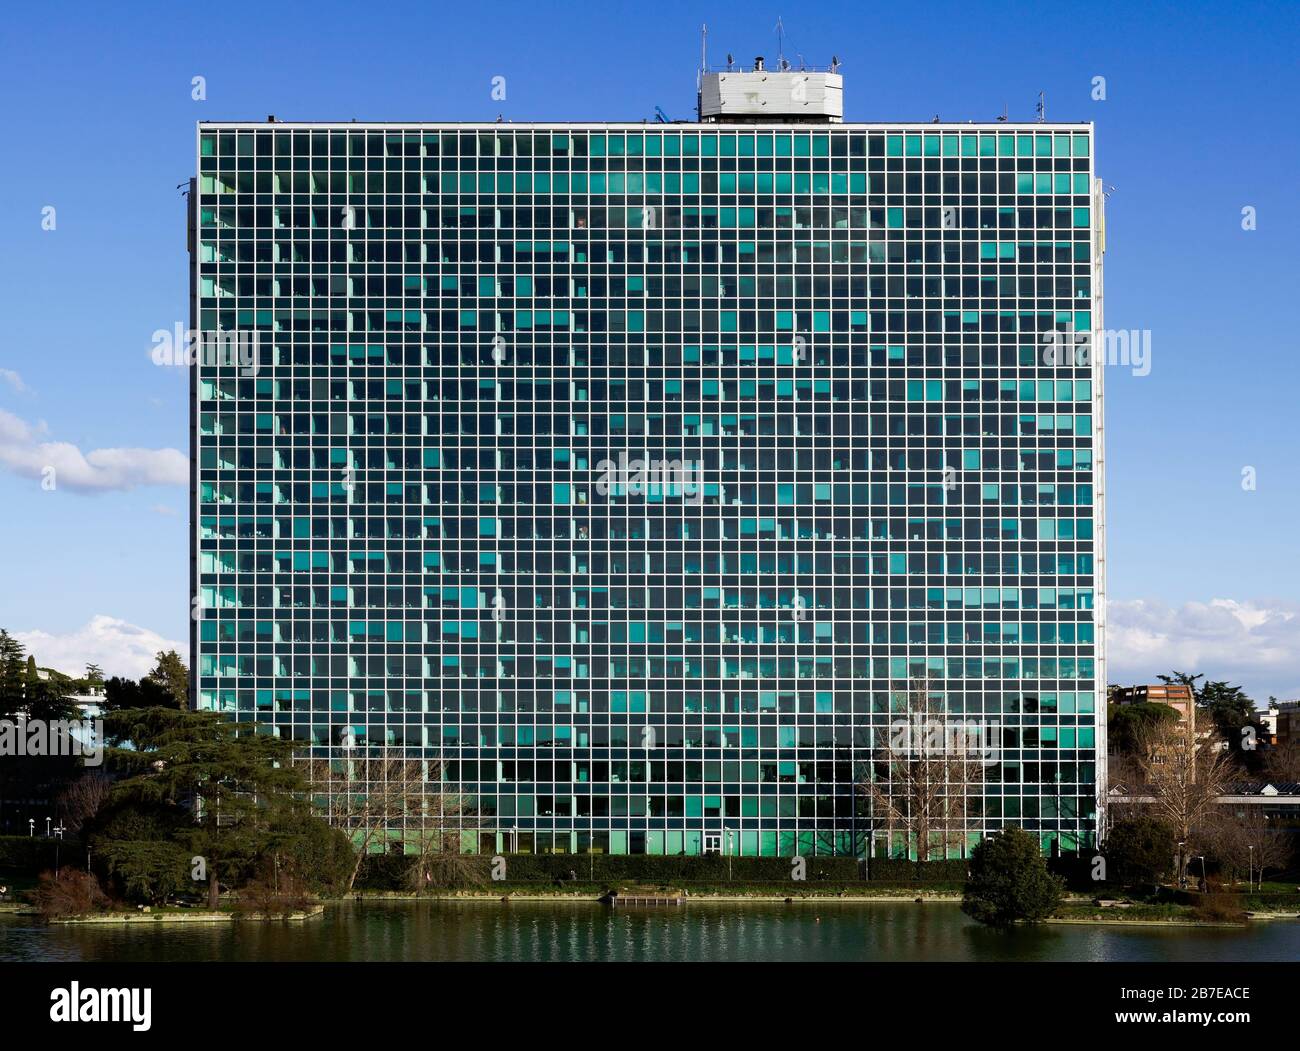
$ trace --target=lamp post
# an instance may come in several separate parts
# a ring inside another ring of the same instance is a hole
[[[728,866],[728,877],[729,883],[732,879],[732,863],[733,833],[731,829],[726,829],[726,835]]]
[[[35,818],[29,818],[29,837],[34,837]]]
[[[1253,857],[1254,845],[1248,845],[1249,857],[1248,889],[1253,889],[1254,885],[1253,872]]]
[[[45,820],[47,828],[46,836],[49,838],[51,834],[51,825],[52,819],[48,815]]]
[[[1178,841],[1178,884],[1180,888],[1186,888],[1186,883],[1184,853],[1185,841]]]
[[[1204,855],[1196,855],[1191,858],[1199,858],[1202,862],[1202,875],[1199,887],[1200,892],[1205,893],[1208,889],[1208,880],[1206,866],[1206,861]]]

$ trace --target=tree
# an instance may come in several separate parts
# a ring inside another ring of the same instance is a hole
[[[1051,916],[1060,907],[1064,894],[1064,881],[1048,872],[1037,838],[1018,827],[1012,826],[978,844],[971,855],[969,876],[964,890],[962,911],[985,925],[1006,928],[1017,922],[1036,923]]]
[[[51,721],[72,718],[78,714],[72,700],[74,685],[69,678],[53,671],[43,680],[35,672],[35,661],[26,656],[22,644],[0,628],[0,720],[13,721],[24,719]],[[22,798],[41,798],[58,790],[59,784],[80,768],[80,760],[67,756],[32,757],[7,754],[0,756],[0,819],[3,815],[5,801],[14,796]]]
[[[84,680],[90,686],[102,686],[104,682],[103,668],[95,663],[87,663],[85,667],[85,675]]]
[[[1269,747],[1263,754],[1263,768],[1265,777],[1273,783],[1288,783],[1300,781],[1300,740],[1293,735],[1289,735],[1277,744]]]
[[[161,688],[165,700],[160,703],[170,703],[171,707],[182,709],[189,708],[189,672],[183,660],[175,650],[158,652],[155,666],[145,677],[144,681]]]
[[[1142,792],[1151,798],[1154,816],[1168,825],[1182,846],[1179,856],[1179,881],[1185,877],[1189,846],[1204,845],[1206,828],[1232,771],[1232,761],[1220,742],[1208,733],[1203,740],[1199,733],[1208,716],[1197,708],[1193,727],[1162,722],[1147,729],[1141,736],[1136,757]]]
[[[442,843],[435,833],[449,817],[461,824],[468,810],[463,796],[443,790],[440,762],[425,763],[385,749],[357,749],[355,755],[344,754],[332,759],[314,758],[304,764],[315,808],[324,819],[344,833],[357,853],[346,886],[351,891],[368,854],[385,850],[395,832],[400,846],[405,832],[406,841],[415,844],[420,857]],[[453,832],[458,853],[459,834]]]
[[[1207,681],[1198,698],[1198,706],[1208,713],[1218,734],[1226,741],[1233,752],[1239,755],[1243,752],[1243,727],[1254,726],[1257,738],[1261,728],[1254,720],[1254,703],[1240,687],[1234,686],[1225,681]]]
[[[145,805],[188,806],[193,820],[175,833],[175,838],[195,855],[203,858],[208,878],[208,907],[216,909],[219,904],[220,875],[227,867],[234,873],[245,872],[272,844],[278,819],[308,806],[302,796],[306,787],[300,772],[289,763],[294,743],[261,731],[255,724],[238,724],[217,713],[154,707],[114,713],[109,717],[109,737],[115,742],[132,741],[133,749],[115,748],[114,760],[137,771],[114,786],[113,799]]]
[[[485,875],[483,857],[461,853],[459,832],[449,829],[437,828],[422,830],[416,835],[416,850],[407,877],[408,886],[415,892],[481,883]]]
[[[23,646],[4,629],[0,629],[0,716],[14,714],[20,709],[23,695],[23,682],[25,678],[25,659]]]
[[[1234,881],[1242,877],[1255,877],[1262,883],[1266,870],[1280,871],[1288,867],[1293,853],[1292,832],[1260,812],[1258,806],[1248,805],[1242,813],[1234,813],[1230,807],[1221,805],[1206,827],[1206,852],[1218,865],[1223,874]]]
[[[74,682],[66,676],[52,671],[45,680],[39,676],[34,657],[25,655],[23,646],[4,630],[0,628],[0,718],[62,719],[74,716],[77,709],[72,701]]]
[[[983,728],[951,717],[941,695],[937,695],[927,679],[915,679],[907,691],[894,696],[903,703],[884,735],[878,738],[867,780],[858,789],[869,798],[873,817],[882,818],[885,829],[903,831],[909,848],[914,845],[919,869],[937,845],[944,859],[953,840],[964,846],[971,796],[981,782],[988,755],[984,741],[972,741],[972,732],[981,733]]]
[[[161,905],[193,889],[191,854],[182,845],[170,840],[134,840],[109,840],[100,845],[99,856],[110,878],[129,900],[154,905]]]
[[[143,801],[131,798],[114,798],[110,797],[85,823],[82,835],[112,890],[126,899],[142,903],[156,904],[197,888],[191,877],[191,855],[178,840],[191,824],[191,817],[185,806],[167,801]]]
[[[1189,686],[1194,700],[1199,703],[1200,690],[1196,681],[1205,677],[1203,673],[1189,674],[1175,670],[1169,675],[1158,675],[1157,677],[1162,683]]]
[[[169,693],[164,685],[155,680],[148,678],[137,681],[114,676],[105,682],[104,693],[104,710],[108,712],[136,708],[161,707],[175,707],[174,696]]]
[[[80,713],[74,700],[76,687],[73,679],[52,670],[46,678],[36,678],[27,682],[24,712],[28,719],[49,721],[80,718]]]
[[[1177,710],[1165,704],[1145,702],[1130,704],[1108,705],[1107,715],[1108,725],[1108,740],[1112,750],[1120,753],[1131,754],[1136,750],[1140,739],[1151,726],[1163,722],[1178,722],[1180,717]]]
[[[87,821],[93,818],[107,801],[111,790],[112,780],[106,773],[98,770],[91,770],[67,784],[56,800],[56,809],[62,823],[70,835],[78,835]]]
[[[309,807],[296,807],[283,814],[275,823],[269,846],[260,862],[263,870],[269,869],[276,874],[289,874],[299,880],[309,889],[320,893],[337,894],[349,889],[356,853],[346,835],[323,820]]]
[[[1110,865],[1110,875],[1122,885],[1160,884],[1172,868],[1176,845],[1175,836],[1168,825],[1149,816],[1139,815],[1120,819],[1112,825],[1106,839],[1104,853]]]

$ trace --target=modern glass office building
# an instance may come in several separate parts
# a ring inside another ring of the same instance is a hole
[[[382,748],[417,758],[471,806],[456,818],[465,850],[774,855],[916,851],[859,787],[918,681],[952,716],[985,726],[996,745],[949,852],[1010,823],[1065,851],[1094,843],[1104,729],[1102,367],[1049,352],[1055,333],[1091,333],[1100,326],[1102,226],[1090,124],[849,124],[791,114],[730,119],[724,101],[708,120],[681,124],[200,123],[191,223],[195,329],[251,341],[255,354],[201,354],[193,372],[193,659],[197,704],[266,725],[337,761]]]

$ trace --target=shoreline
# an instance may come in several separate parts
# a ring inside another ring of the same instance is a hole
[[[874,903],[932,905],[937,904],[960,905],[961,895],[936,893],[927,895],[757,895],[701,894],[683,897],[674,904],[627,906],[633,908],[679,908],[693,904],[711,904],[868,905]],[[415,894],[399,892],[369,892],[331,900],[329,904],[340,905],[370,901],[416,903],[423,901],[492,903],[507,905],[513,903],[563,903],[610,906],[600,899],[574,894],[537,894],[474,892],[461,891],[436,894]],[[1300,920],[1300,913],[1248,913],[1245,922],[1202,921],[1180,916],[1164,918],[1123,916],[1124,909],[1115,909],[1115,918],[1094,916],[1063,916],[1047,918],[1043,923],[1071,925],[1215,927],[1245,929],[1255,920]],[[1091,903],[1091,899],[1079,898],[1066,900],[1066,906]]]
[[[241,914],[234,910],[179,909],[154,912],[116,912],[48,920],[50,925],[73,926],[185,924],[216,924],[246,921],[261,923],[280,921],[301,922],[323,916],[328,909],[368,902],[414,904],[425,902],[467,902],[481,904],[572,904],[613,908],[609,900],[586,891],[567,893],[466,890],[426,894],[391,891],[368,891],[326,899],[308,909],[281,916]],[[900,905],[960,905],[962,896],[949,892],[910,894],[705,894],[676,896],[664,891],[662,901],[651,904],[626,905],[622,908],[647,909],[680,908],[691,905],[838,905],[859,906],[875,904]],[[1248,928],[1252,921],[1300,921],[1298,912],[1248,912],[1245,921],[1199,921],[1183,915],[1163,917],[1143,916],[1126,917],[1123,909],[1106,909],[1111,915],[1059,915],[1044,919],[1043,924],[1146,927]],[[3,912],[13,917],[39,918],[35,911],[12,905]],[[1089,898],[1066,898],[1065,909],[1092,904]]]
[[[324,915],[326,907],[324,902],[313,906],[304,911],[298,911],[282,916],[273,916],[250,914],[240,914],[234,911],[180,910],[173,912],[141,913],[109,913],[75,917],[57,918],[47,921],[51,925],[95,925],[118,924],[199,923],[205,924],[250,921],[256,922],[303,921]],[[33,912],[18,915],[37,916]]]

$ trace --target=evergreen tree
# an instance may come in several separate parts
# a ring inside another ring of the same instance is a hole
[[[132,749],[114,749],[114,764],[135,771],[114,787],[114,800],[143,806],[188,807],[194,820],[176,833],[176,839],[195,856],[203,857],[207,875],[209,908],[219,907],[219,880],[224,872],[229,880],[248,871],[257,858],[281,842],[284,824],[307,810],[306,787],[299,771],[289,763],[294,743],[271,735],[250,724],[239,724],[216,713],[156,707],[111,713],[108,734],[113,743],[132,742]]]
[[[149,703],[165,705],[180,709],[186,709],[189,705],[189,672],[184,662],[175,650],[158,652],[154,667],[141,682],[155,688],[157,700],[151,699]]]
[[[1125,885],[1157,884],[1172,871],[1177,844],[1175,835],[1167,825],[1146,815],[1118,820],[1111,828],[1107,836],[1104,853],[1109,866],[1108,879]]]
[[[25,691],[25,662],[23,646],[3,629],[0,629],[0,718],[14,716],[22,710]]]
[[[972,853],[969,876],[965,887],[962,908],[964,912],[980,922],[991,926],[1008,927],[1017,922],[1036,923],[1051,916],[1061,904],[1064,892],[1063,881],[1049,873],[1036,837],[1015,825],[981,842]]]

